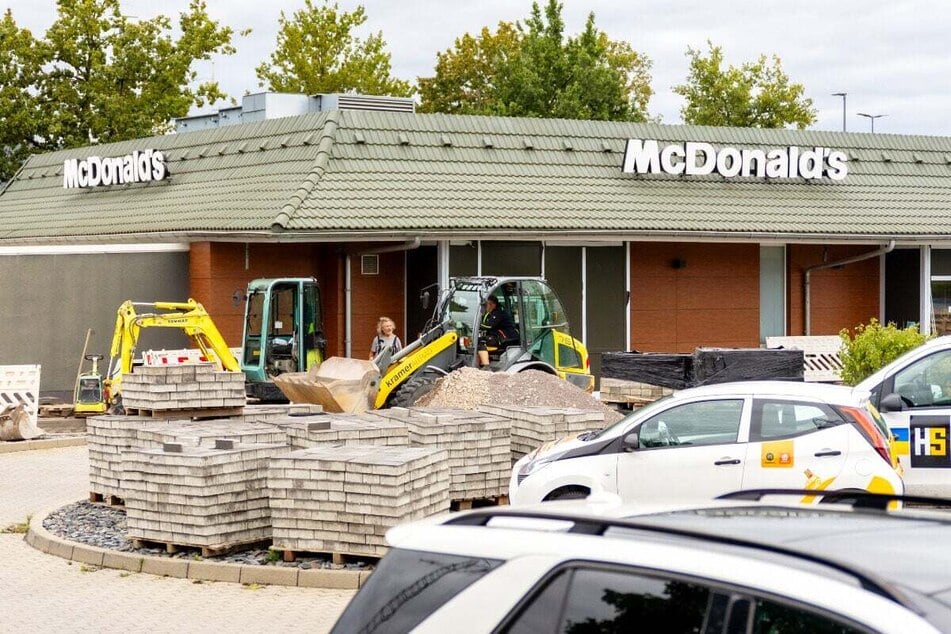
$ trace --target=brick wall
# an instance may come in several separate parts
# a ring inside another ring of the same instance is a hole
[[[320,244],[248,244],[246,269],[245,243],[192,243],[189,265],[191,296],[203,304],[212,316],[230,347],[238,347],[241,343],[244,307],[244,296],[249,280],[265,277],[316,277],[320,287],[324,328],[328,343],[328,356],[345,354],[345,254],[338,245]],[[405,343],[404,288],[404,252],[380,254],[380,274],[361,275],[359,255],[352,256],[352,352],[355,357],[366,358],[378,318],[385,314],[396,320],[398,333]],[[354,245],[350,253],[356,253],[370,245]],[[239,297],[237,304],[233,300],[236,291]]]
[[[367,358],[373,338],[376,333],[376,326],[380,316],[388,316],[396,322],[396,332],[405,346],[407,340],[404,296],[405,284],[405,252],[379,253],[379,275],[361,275],[360,256],[352,256],[351,282],[352,286],[352,356],[359,358]],[[413,333],[413,340],[418,333]]]
[[[730,347],[759,347],[759,246],[754,244],[669,243],[631,243],[631,340],[633,348],[646,352],[688,352],[699,346]],[[673,268],[675,259],[685,264],[680,268]]]
[[[834,335],[844,328],[850,328],[879,316],[879,257],[848,265],[840,269],[825,269],[811,273],[811,335]],[[847,245],[789,245],[787,249],[788,273],[788,335],[804,335],[804,273],[806,268],[827,262],[834,261],[873,251],[877,247],[866,245],[853,246]]]
[[[192,244],[189,263],[190,283],[190,295],[203,304],[215,322],[230,347],[240,347],[243,327],[244,297],[248,282],[253,279],[267,277],[296,277],[313,276],[317,278],[323,292],[324,273],[322,269],[321,250],[327,248],[319,245],[303,244],[247,244],[247,259],[245,243],[216,243],[202,242]]]

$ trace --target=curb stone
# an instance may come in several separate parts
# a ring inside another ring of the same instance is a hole
[[[286,586],[331,589],[358,589],[364,584],[370,573],[366,571],[334,570],[301,570],[297,568],[194,561],[152,556],[105,549],[67,540],[52,533],[42,526],[47,516],[62,507],[57,507],[36,513],[31,517],[29,529],[24,538],[28,544],[39,551],[66,559],[119,570],[173,577],[237,583],[255,583]]]
[[[34,450],[48,449],[77,446],[85,446],[87,443],[85,436],[17,441],[0,442],[0,454]]]

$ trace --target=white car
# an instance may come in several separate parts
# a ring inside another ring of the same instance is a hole
[[[951,631],[951,557],[939,545],[951,537],[951,522],[947,515],[873,512],[839,508],[837,504],[807,507],[731,501],[645,514],[644,510],[574,501],[515,508],[487,508],[399,526],[386,533],[391,549],[337,621],[333,634],[428,634],[640,632],[713,634],[807,632],[814,634],[928,634]]]
[[[951,428],[951,335],[933,339],[908,352],[857,385],[855,389],[858,394],[870,392],[872,404],[878,408],[895,438],[894,447],[903,470],[906,490],[909,495],[951,497],[951,452],[949,432]]]
[[[684,390],[646,406],[606,429],[552,442],[523,457],[514,466],[510,484],[510,501],[514,505],[608,493],[630,503],[703,501],[739,489],[770,488],[829,490],[862,490],[886,493],[903,493],[903,483],[893,464],[883,424],[866,396],[847,387],[773,381],[720,384]]]

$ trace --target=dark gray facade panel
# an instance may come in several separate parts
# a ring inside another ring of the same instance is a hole
[[[86,354],[104,354],[103,371],[107,362],[118,306],[127,299],[143,302],[166,301],[186,301],[189,292],[188,253],[184,252],[147,253],[40,255],[0,255],[0,325],[0,365],[41,364],[41,394],[70,398],[80,360],[87,329],[93,329]],[[178,330],[152,329],[143,333],[138,350],[189,347],[187,340]]]
[[[587,247],[586,252],[587,345],[591,362],[591,372],[598,378],[601,374],[601,353],[606,352],[624,350],[626,341],[626,320],[625,315],[626,301],[625,246],[617,247]]]
[[[471,243],[462,245],[451,245],[449,259],[449,275],[452,277],[475,276],[478,272],[478,254],[476,241]]]
[[[482,275],[493,276],[539,276],[541,272],[541,242],[517,242],[483,241],[481,245],[482,251]]]
[[[581,339],[582,318],[582,248],[577,246],[546,246],[545,251],[545,277],[556,292],[564,305],[572,330],[572,336]]]
[[[885,255],[885,323],[894,323],[901,328],[920,322],[920,249],[897,249]],[[940,262],[951,275],[951,269],[946,266],[951,263],[946,258]],[[932,250],[933,257],[942,251]]]

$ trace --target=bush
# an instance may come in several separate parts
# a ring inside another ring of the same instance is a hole
[[[858,325],[855,329],[855,334],[851,337],[848,329],[843,329],[839,334],[843,341],[843,348],[840,355],[843,366],[841,373],[842,380],[849,385],[857,384],[901,355],[925,342],[929,338],[920,333],[916,325],[899,330],[893,322],[884,327],[876,319],[872,319],[868,325]]]

